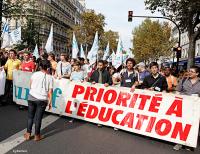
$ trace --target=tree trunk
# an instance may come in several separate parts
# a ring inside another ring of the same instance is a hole
[[[0,28],[2,27],[2,14],[3,4],[3,0],[0,0]],[[0,36],[1,36],[2,32],[0,29]],[[1,45],[1,40],[0,42],[0,47]]]
[[[188,60],[187,69],[188,69],[193,65],[195,64],[195,50],[196,40],[194,36],[194,35],[190,36],[189,37],[189,45],[188,56]]]

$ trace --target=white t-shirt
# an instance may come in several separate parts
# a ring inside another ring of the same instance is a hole
[[[115,72],[117,73],[114,73],[112,77],[119,79],[121,78],[120,72]]]
[[[53,89],[53,78],[52,76],[47,74],[40,71],[39,72],[35,72],[31,77],[32,85],[31,83],[30,91],[30,95],[31,95],[36,98],[40,100],[47,100],[48,98],[48,91],[51,89]]]

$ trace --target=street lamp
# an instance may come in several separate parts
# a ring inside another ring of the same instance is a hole
[[[150,18],[165,19],[171,21],[173,24],[174,22],[174,24],[178,30],[179,35],[178,40],[178,47],[176,47],[180,49],[175,52],[179,52],[177,51],[181,50],[180,42],[181,42],[181,32],[179,27],[177,23],[173,20],[171,18],[158,16],[137,16],[133,15],[133,11],[128,11],[128,21],[132,21],[133,16],[134,17],[141,18]],[[177,69],[177,73],[178,73],[179,59],[181,57],[177,56],[177,67],[176,65]],[[181,53],[181,51],[179,53],[176,54],[179,54]],[[132,19],[129,19],[130,18]]]

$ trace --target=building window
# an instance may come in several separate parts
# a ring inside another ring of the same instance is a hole
[[[181,55],[182,58],[185,58],[185,49],[183,49]]]
[[[197,44],[197,56],[200,56],[200,44]]]
[[[186,48],[185,52],[186,50],[186,53],[185,56],[186,54],[185,58],[188,58],[188,48]]]

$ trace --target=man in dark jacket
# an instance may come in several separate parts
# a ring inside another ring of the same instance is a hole
[[[112,82],[111,77],[109,73],[105,68],[104,66],[104,62],[105,61],[102,60],[98,61],[97,70],[94,71],[91,76],[90,80],[93,84],[97,83],[104,84],[106,86],[112,85]]]
[[[91,76],[90,81],[95,84],[96,83],[100,83],[105,85],[106,86],[112,85],[112,82],[111,77],[109,73],[105,68],[104,66],[104,62],[105,61],[101,60],[99,62],[98,60],[97,70],[94,71]]]
[[[98,61],[97,67],[97,71],[96,69],[92,74],[90,78],[90,80],[93,84],[97,83],[104,84],[105,87],[109,87],[107,86],[112,85],[112,80],[110,74],[105,68],[104,62],[105,61],[102,60]],[[99,124],[98,123],[98,127],[100,127],[103,125]]]
[[[167,91],[168,87],[167,82],[165,77],[160,74],[159,75],[159,70],[157,62],[154,62],[150,63],[151,74],[150,75],[145,77],[142,85],[142,89],[147,89],[153,91],[157,91],[161,92],[163,91]]]

